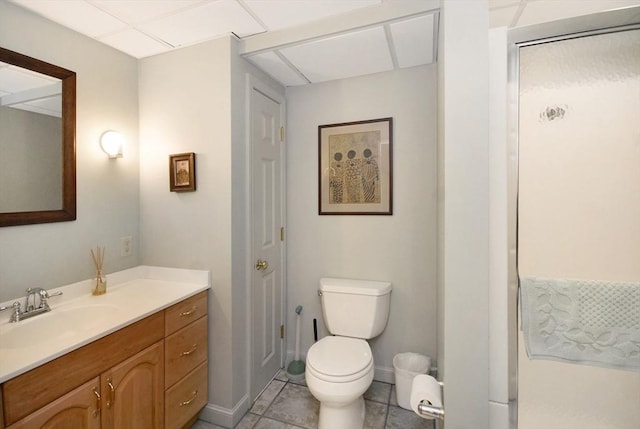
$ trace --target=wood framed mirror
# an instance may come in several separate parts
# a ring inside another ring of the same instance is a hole
[[[55,222],[76,220],[76,72],[0,47],[0,227]]]

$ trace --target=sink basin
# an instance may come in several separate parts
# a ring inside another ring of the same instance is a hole
[[[120,306],[108,305],[91,305],[54,308],[50,312],[14,323],[9,323],[0,326],[0,349],[27,348],[53,342],[65,343],[93,331],[100,331],[106,323],[117,318],[124,313]]]
[[[123,313],[122,309],[120,307],[110,304],[93,304],[89,305],[74,307],[54,309],[49,313],[51,314],[55,313],[61,317],[66,319],[71,324],[87,328],[94,326],[97,324],[102,324],[106,321],[112,320],[115,317]]]

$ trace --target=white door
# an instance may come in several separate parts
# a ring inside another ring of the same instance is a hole
[[[252,220],[252,246],[253,262],[251,291],[252,313],[252,358],[251,401],[255,399],[283,364],[282,357],[283,340],[281,336],[283,289],[283,242],[281,238],[281,229],[283,225],[283,209],[282,204],[283,184],[283,143],[281,139],[281,110],[282,104],[252,86],[251,95]]]

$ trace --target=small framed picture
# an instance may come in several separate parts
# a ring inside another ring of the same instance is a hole
[[[195,159],[195,153],[189,153],[175,154],[169,156],[170,192],[188,192],[196,190]]]
[[[318,126],[319,150],[319,215],[392,215],[392,142],[393,138],[392,117],[354,122]]]

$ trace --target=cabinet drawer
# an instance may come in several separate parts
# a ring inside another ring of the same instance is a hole
[[[169,335],[201,317],[207,313],[207,292],[205,291],[172,306],[165,310],[165,334]]]
[[[206,405],[208,393],[207,391],[208,381],[207,362],[205,361],[182,380],[166,391],[165,402],[165,424],[167,429],[181,428],[190,420]]]
[[[207,359],[207,323],[208,317],[205,316],[167,337],[165,341],[165,367],[166,373],[165,378],[166,388],[171,386],[201,363]]]

